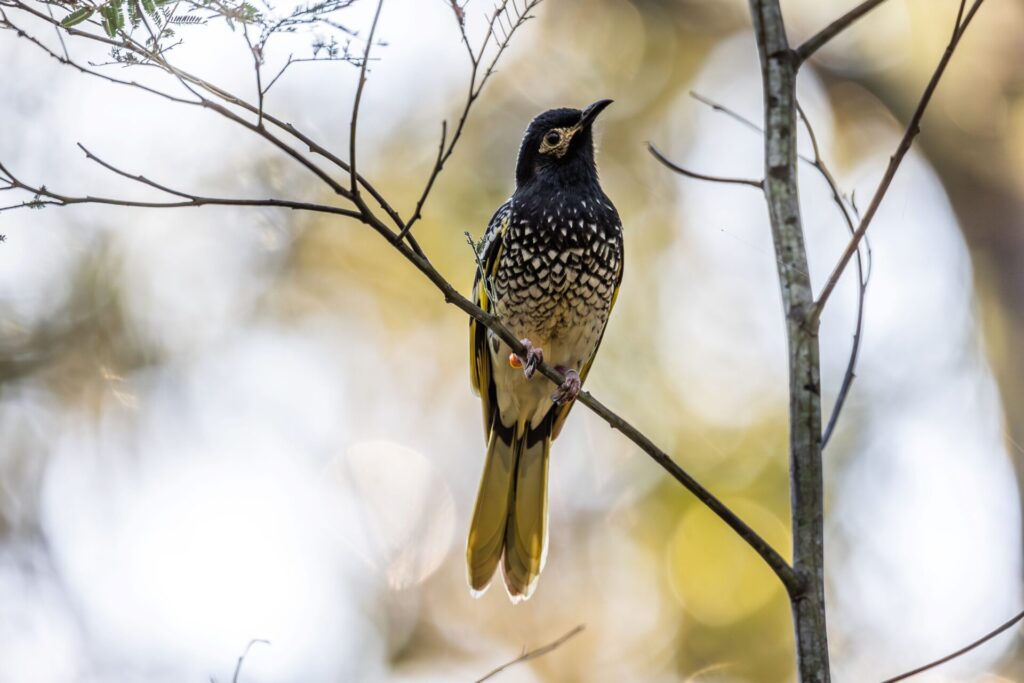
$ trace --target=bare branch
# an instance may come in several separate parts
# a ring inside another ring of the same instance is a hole
[[[300,63],[308,63],[313,62],[317,63],[332,62],[351,62],[353,58],[349,56],[296,58],[290,54],[288,60],[262,90],[264,97],[282,76],[289,70],[292,65]]]
[[[970,644],[950,654],[915,669],[884,681],[881,683],[897,683],[946,663],[967,653],[994,638],[1024,620],[1024,610],[1009,620]]]
[[[364,52],[357,85],[350,121],[349,159],[350,191],[352,195],[358,199],[359,191],[359,186],[356,167],[357,126],[362,95],[366,81],[366,71],[373,42],[384,0],[378,0]]]
[[[750,186],[763,191],[764,186],[763,181],[750,179],[716,176],[707,175],[688,170],[677,165],[666,158],[652,143],[648,142],[647,145],[649,151],[659,162],[676,173],[692,178],[712,182],[728,184],[736,184]]]
[[[46,206],[69,206],[79,204],[91,204],[141,208],[186,208],[206,206],[235,206],[283,208],[344,216],[361,220],[362,214],[354,210],[322,204],[272,198],[266,199],[228,198],[195,195],[171,188],[150,180],[143,176],[130,174],[100,159],[80,145],[89,158],[118,175],[181,198],[183,201],[167,202],[141,201],[85,195],[75,196],[58,193],[41,185],[37,186],[21,181],[0,162],[0,180],[8,184],[0,190],[20,190],[33,195],[33,200],[0,208],[0,212],[24,208],[42,208]]]
[[[507,18],[510,25],[502,40],[498,41],[496,51],[478,84],[477,82],[478,72],[484,53],[492,35],[497,39],[494,29],[496,22],[500,27],[500,18],[507,10],[510,0],[504,0],[495,10],[488,23],[488,27],[478,52],[474,54],[465,31],[464,22],[460,22],[460,29],[463,41],[467,48],[471,63],[471,73],[466,100],[447,147],[444,147],[444,131],[442,135],[441,149],[422,193],[407,224],[400,234],[404,237],[408,235],[415,224],[422,216],[422,209],[428,198],[437,177],[452,154],[461,136],[471,109],[487,82],[494,73],[497,64],[516,31],[527,21],[532,18],[531,13],[543,0],[528,0],[522,10],[513,4],[516,11],[514,20]]]
[[[823,46],[866,14],[881,4],[886,0],[865,0],[857,6],[830,24],[806,41],[796,49],[798,59],[801,63],[807,59]]]
[[[808,320],[813,322],[819,319],[824,306],[858,247],[888,190],[902,161],[920,131],[921,121],[936,89],[961,39],[984,0],[974,0],[970,9],[959,23],[959,28],[955,30],[907,126],[905,133],[892,157],[884,174],[860,223],[821,292],[817,301],[809,313]]]
[[[725,115],[749,129],[763,136],[765,131],[757,124],[731,108],[723,104],[705,96],[695,91],[690,91],[690,96],[715,111]],[[798,154],[799,160],[813,166],[815,160],[802,154]]]
[[[261,644],[270,645],[270,641],[263,639],[252,639],[247,645],[245,649],[238,659],[234,672],[232,683],[239,683],[239,677],[244,661],[253,645],[258,643]]]
[[[213,84],[171,64],[160,54],[156,54],[135,42],[119,43],[104,36],[90,33],[74,27],[66,28],[28,5],[21,0],[11,0],[12,6],[50,23],[74,36],[129,50],[179,79],[186,81],[228,104],[238,107],[255,115],[259,114],[258,107],[220,87]],[[127,81],[85,68],[54,53],[36,39],[7,21],[7,26],[15,30],[18,35],[29,40],[58,61],[73,67],[89,75],[121,85],[135,87],[178,103],[202,107],[202,102],[186,99],[131,81]],[[349,167],[346,162],[292,124],[264,112],[263,119],[296,139],[307,147],[311,152],[327,159],[342,171],[348,173]],[[405,224],[395,209],[361,175],[356,174],[360,183],[388,215],[397,230],[402,230]],[[423,250],[412,236],[408,234],[407,239],[414,251],[423,256]],[[348,191],[332,180],[329,184],[334,191],[345,196]]]
[[[507,669],[515,666],[531,659],[535,659],[555,650],[562,646],[567,641],[574,636],[582,633],[585,627],[582,624],[551,642],[536,649],[523,653],[494,670],[482,678],[477,678],[476,683],[482,683],[488,679],[493,678]]]
[[[847,366],[829,419],[822,436],[822,450],[827,446],[838,420],[853,382],[861,344],[863,329],[865,296],[870,277],[870,264],[865,271],[864,260],[859,248],[855,256],[858,276],[858,301],[854,335]],[[812,163],[829,186],[834,202],[839,209],[851,235],[855,232],[855,223],[850,209],[848,209],[833,174],[823,160],[817,138],[809,119],[798,101],[796,105],[799,116],[807,131],[811,142],[814,156]],[[865,246],[870,260],[870,245],[865,237]]]
[[[585,626],[580,624],[554,641],[548,644],[526,652],[514,659],[494,669],[490,672],[476,681],[475,683],[483,683],[488,680],[497,675],[506,669],[521,663],[541,657],[555,650],[560,647],[569,640],[584,630]]]

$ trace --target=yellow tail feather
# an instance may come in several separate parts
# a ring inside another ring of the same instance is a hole
[[[476,595],[485,592],[499,563],[504,545],[506,525],[512,494],[517,458],[516,454],[517,442],[513,433],[497,428],[491,431],[483,472],[467,544],[467,568],[470,587]]]
[[[551,438],[551,421],[546,419],[541,426],[522,435],[518,429],[507,429],[497,423],[492,431],[467,545],[467,565],[469,584],[475,595],[485,592],[491,581],[499,563],[504,558],[502,574],[508,595],[514,603],[527,599],[533,592],[545,560],[547,545],[547,475]]]
[[[547,474],[551,440],[549,423],[546,419],[545,423],[522,438],[516,472],[515,484],[505,536],[505,549],[503,567],[503,575],[507,592],[513,604],[528,599],[534,591],[546,558],[547,544]]]

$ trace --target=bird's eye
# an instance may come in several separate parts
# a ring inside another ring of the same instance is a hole
[[[551,131],[546,134],[544,140],[546,144],[551,147],[557,146],[561,142],[562,136],[558,131]]]

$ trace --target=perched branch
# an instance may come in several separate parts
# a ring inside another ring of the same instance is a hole
[[[1024,620],[1024,610],[990,632],[968,645],[948,655],[910,671],[881,682],[883,683],[897,683],[946,663],[967,653],[994,638]]]
[[[837,284],[850,260],[857,251],[858,247],[888,190],[900,165],[920,131],[921,121],[936,89],[960,41],[984,0],[974,0],[968,12],[963,16],[963,3],[951,38],[908,124],[896,151],[891,158],[884,174],[860,223],[823,288],[808,316],[810,322],[817,321],[829,297]]]
[[[798,61],[803,62],[840,33],[849,27],[863,16],[887,0],[865,0],[841,17],[837,19],[806,41],[796,49]]]
[[[435,285],[448,303],[452,304],[487,327],[517,355],[525,355],[525,349],[516,336],[495,316],[482,310],[459,292],[434,267],[408,234],[408,227],[369,180],[352,171],[360,186],[380,203],[396,227],[393,231],[361,200],[361,196],[344,187],[301,153],[288,145],[269,130],[243,118],[211,97],[258,115],[258,108],[228,92],[176,67],[143,46],[126,39],[124,47],[142,53],[172,75],[208,95],[203,97],[192,90],[198,100],[180,98],[161,91],[110,77],[69,62],[58,55],[52,55],[60,61],[92,75],[128,86],[134,86],[170,100],[210,109],[265,139],[314,172],[335,194],[355,204],[355,209],[277,199],[263,200],[213,198],[196,196],[160,185],[146,179],[106,166],[120,175],[182,198],[176,202],[140,202],[84,196],[80,197],[57,194],[42,186],[34,187],[19,181],[18,188],[30,192],[44,191],[39,202],[26,202],[16,207],[82,204],[88,203],[151,208],[177,208],[210,205],[262,206],[305,210],[353,218],[373,229]],[[803,584],[786,561],[773,547],[723,503],[684,470],[636,428],[585,391],[576,399],[631,440],[726,523],[767,563],[790,593],[801,592]],[[262,119],[306,144],[311,152],[325,157],[344,170],[351,170],[350,166],[294,127],[264,112]],[[558,386],[564,381],[563,375],[545,362],[537,370]],[[496,58],[489,65],[482,79],[471,88],[471,99],[475,99],[497,64]],[[541,0],[530,0],[508,31],[514,30],[529,18],[528,12]],[[106,43],[108,39],[72,28],[69,32]],[[498,55],[508,46],[508,32],[498,45]],[[457,139],[455,135],[447,145],[445,159],[450,154]],[[487,33],[495,32],[497,13],[493,17]],[[26,8],[25,0],[8,0],[20,8]],[[469,110],[467,106],[457,132],[464,125]],[[482,50],[472,57],[479,64],[483,54]],[[38,14],[30,7],[27,12]]]
[[[730,184],[739,184],[753,187],[763,191],[764,183],[760,180],[756,180],[740,178],[713,176],[690,171],[677,165],[669,160],[648,141],[647,146],[649,151],[660,163],[677,173],[692,178],[712,182]]]
[[[483,683],[505,670],[515,665],[541,657],[555,650],[560,647],[566,642],[584,630],[585,626],[580,624],[554,641],[546,645],[542,646],[530,651],[526,651],[518,657],[494,669],[483,677],[478,679],[475,683]]]

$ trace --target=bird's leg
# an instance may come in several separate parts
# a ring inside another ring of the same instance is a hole
[[[556,369],[564,374],[565,378],[563,382],[552,396],[552,401],[558,405],[562,405],[576,399],[581,390],[582,382],[577,370],[556,365]]]
[[[526,379],[531,379],[537,368],[543,361],[543,352],[542,348],[534,345],[527,337],[519,341],[526,349],[526,354],[525,359],[512,352],[509,357],[509,363],[511,367],[516,368],[522,367]]]

